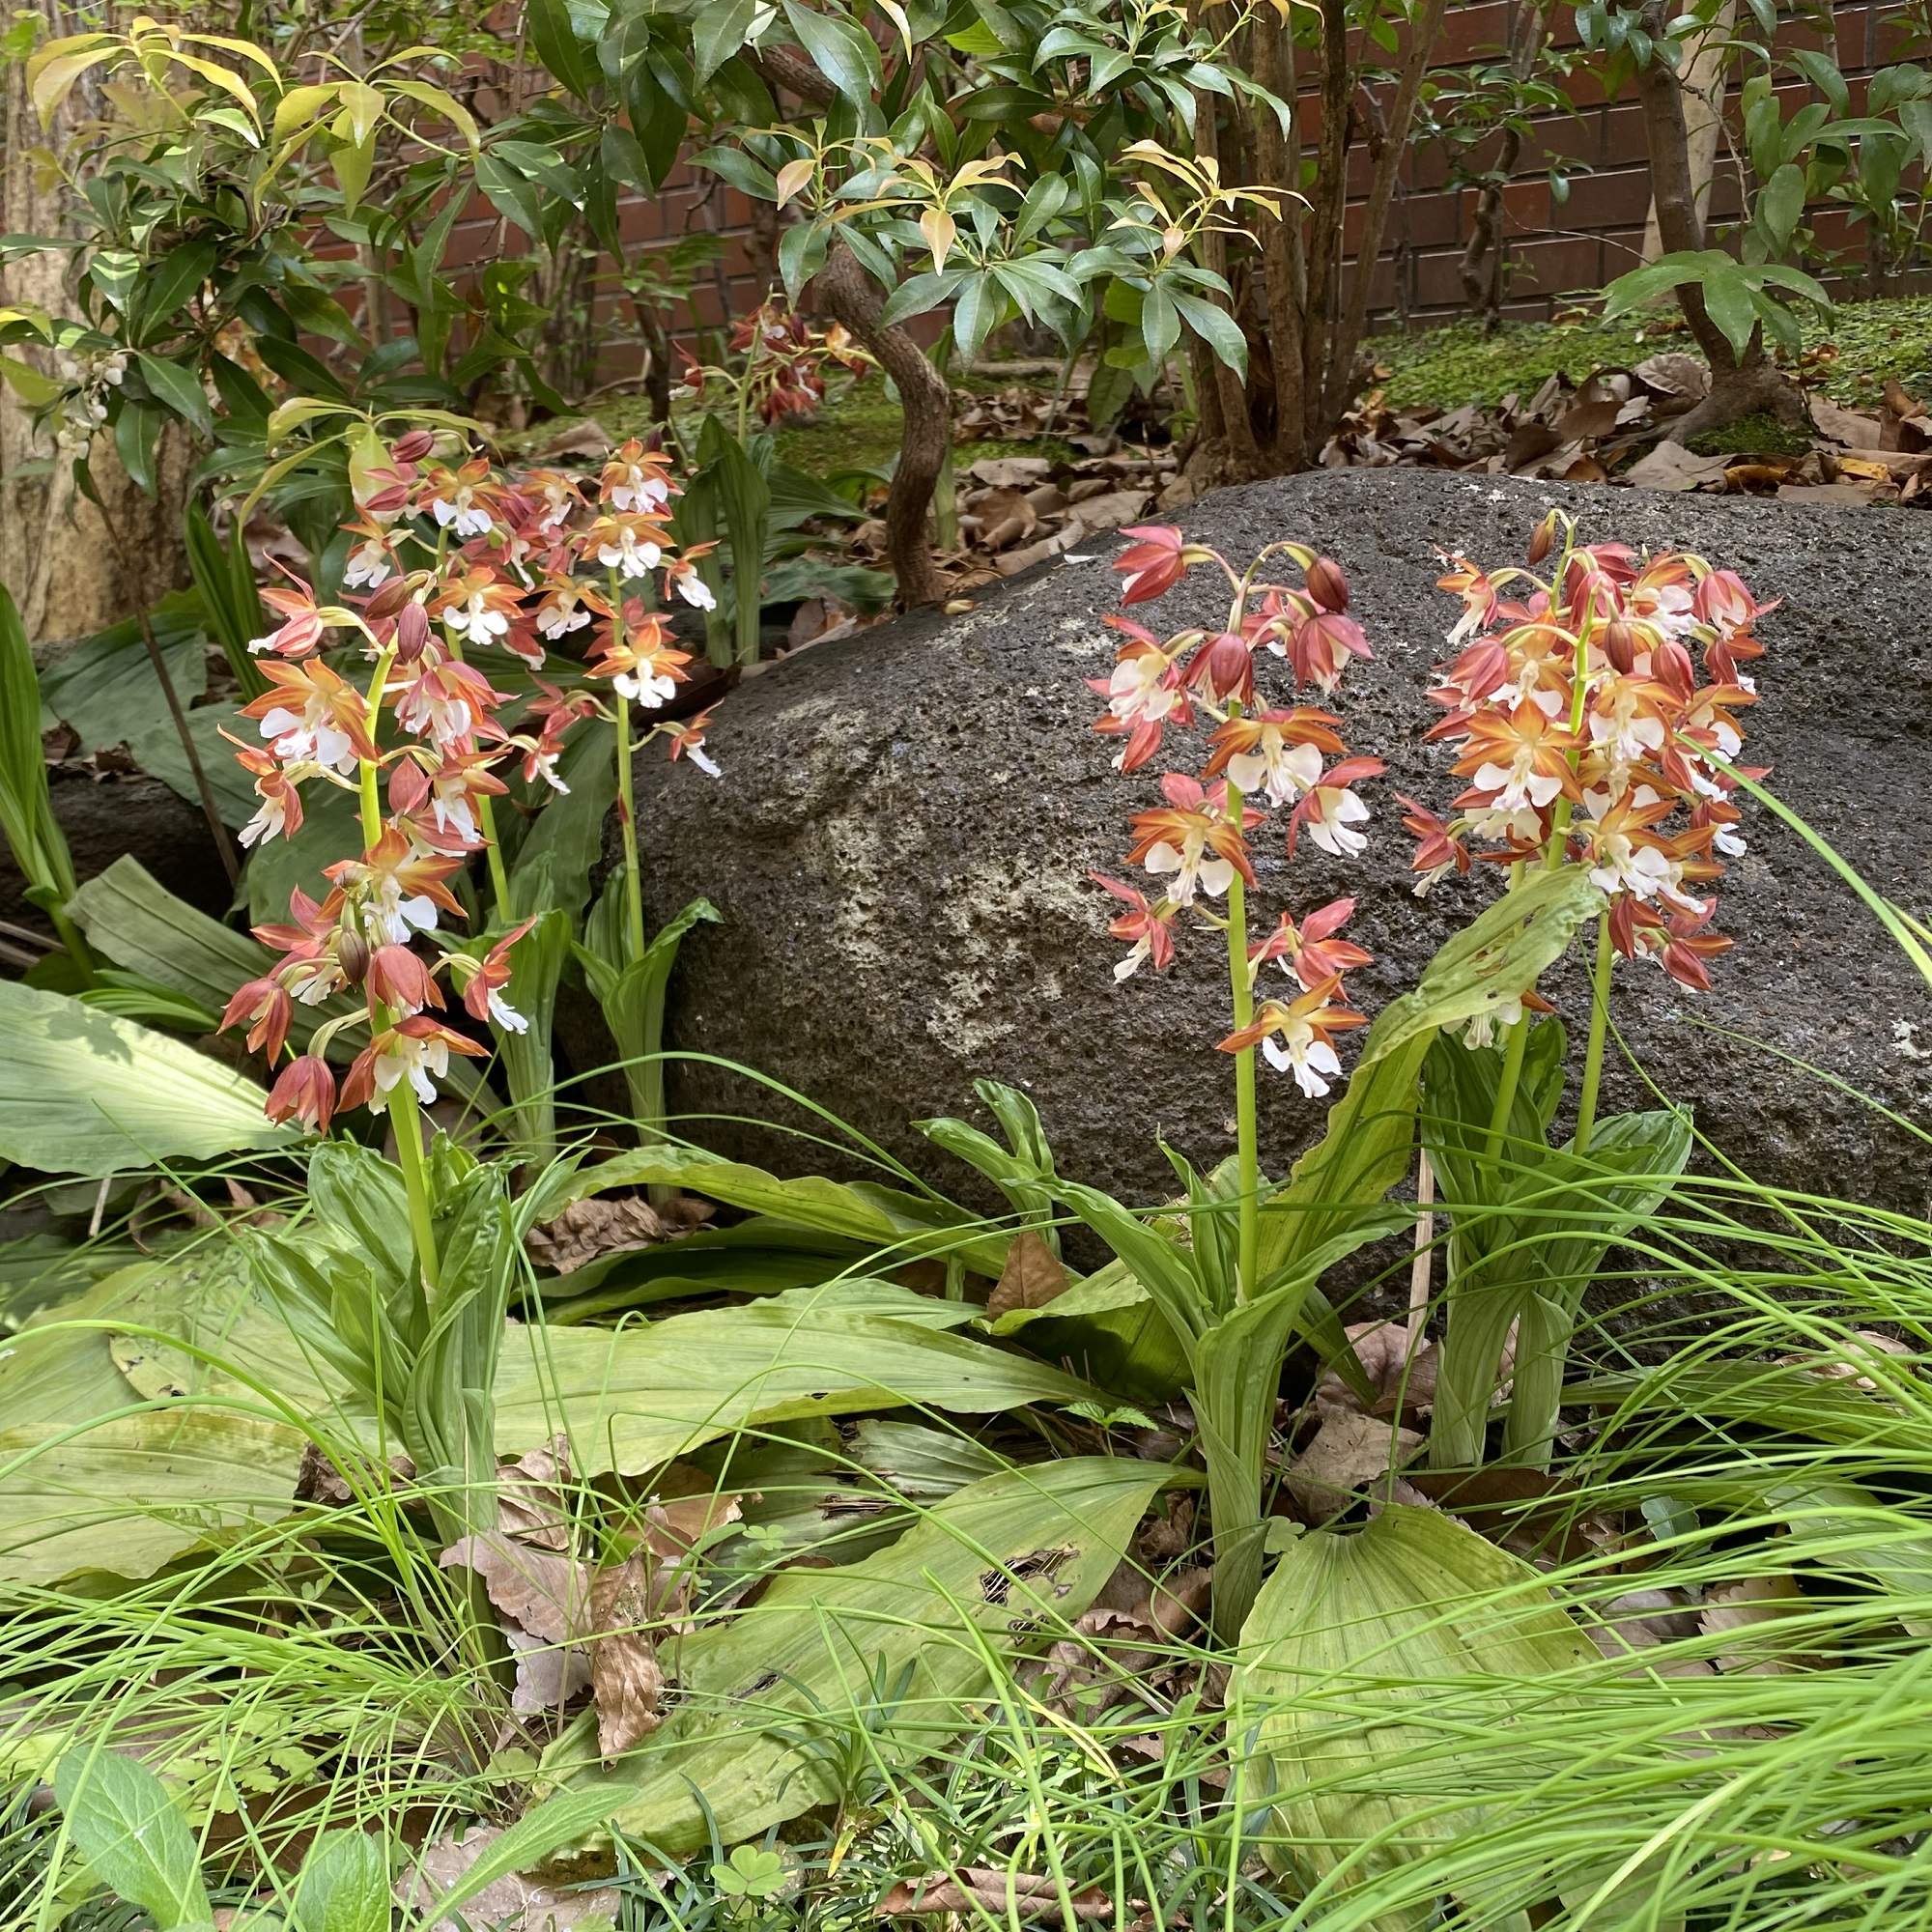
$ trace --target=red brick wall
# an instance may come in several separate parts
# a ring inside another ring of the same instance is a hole
[[[1540,117],[1505,193],[1505,231],[1510,264],[1506,315],[1546,320],[1572,296],[1596,289],[1639,262],[1651,194],[1644,133],[1633,88],[1609,102],[1589,73],[1578,71],[1568,86],[1576,114]],[[1475,208],[1476,190],[1448,188],[1446,158],[1435,144],[1409,158],[1375,270],[1372,307],[1383,325],[1445,321],[1465,310],[1458,267]],[[1881,26],[1894,10],[1863,0],[1840,0],[1834,9],[1836,59],[1852,83],[1852,112],[1862,111],[1862,77],[1896,55],[1897,34]],[[1499,57],[1507,33],[1506,0],[1481,0],[1449,13],[1436,60],[1443,67]],[[1721,146],[1709,213],[1718,222],[1735,216],[1739,204],[1737,184]],[[1861,253],[1859,234],[1836,210],[1814,212],[1813,224],[1828,246]],[[1587,165],[1592,172],[1572,175],[1567,201],[1553,200],[1547,172],[1556,157]],[[1555,21],[1559,45],[1577,44],[1572,9],[1562,5]],[[1367,157],[1357,156],[1351,169],[1351,195],[1367,194]],[[1787,115],[1807,97],[1804,85],[1784,89]],[[1793,44],[1819,46],[1818,36],[1787,29]]]

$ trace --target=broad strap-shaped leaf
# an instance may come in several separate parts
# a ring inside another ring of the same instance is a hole
[[[0,980],[0,1156],[30,1168],[94,1177],[176,1160],[203,1160],[241,1151],[285,1149],[299,1137],[266,1119],[263,1089],[182,1042],[62,996]]]
[[[1231,1729],[1265,1762],[1274,1794],[1274,1830],[1264,1850],[1271,1864],[1297,1874],[1311,1918],[1334,1905],[1352,1922],[1407,1932],[1435,1923],[1440,1878],[1423,1871],[1406,1892],[1404,1868],[1481,1825],[1485,1775],[1507,1758],[1512,1717],[1548,1710],[1597,1660],[1594,1648],[1552,1603],[1541,1575],[1452,1519],[1433,1510],[1390,1505],[1356,1533],[1316,1532],[1299,1538],[1280,1560],[1249,1616],[1229,1698]],[[1519,1913],[1486,1917],[1482,1890],[1457,1888],[1470,1920],[1497,1932],[1521,1932],[1527,1921]]]
[[[1330,1111],[1325,1137],[1296,1163],[1286,1189],[1266,1206],[1262,1243],[1264,1276],[1296,1267],[1308,1254],[1355,1229],[1366,1241],[1383,1230],[1368,1218],[1411,1166],[1418,1077],[1437,1033],[1516,1003],[1566,948],[1577,927],[1602,905],[1602,896],[1581,867],[1534,874],[1442,946],[1413,990],[1389,1004],[1369,1031],[1346,1094]]]
[[[697,1149],[653,1145],[580,1171],[554,1212],[572,1201],[613,1188],[651,1183],[674,1185],[742,1209],[896,1251],[902,1260],[918,1256],[956,1257],[974,1271],[998,1279],[1011,1237],[952,1204],[870,1182],[842,1183],[816,1177],[780,1179],[767,1171]]]
[[[1445,1336],[1432,1429],[1432,1459],[1441,1467],[1477,1462],[1510,1328],[1520,1326],[1516,1385],[1504,1439],[1509,1459],[1542,1463],[1554,1427],[1570,1329],[1612,1242],[1634,1230],[1668,1198],[1689,1158],[1693,1141],[1688,1113],[1670,1110],[1604,1120],[1588,1151],[1507,1149],[1494,1165],[1471,1154],[1471,1143],[1447,1132],[1432,1137],[1431,1152],[1444,1161],[1442,1204],[1454,1219]]]
[[[267,948],[184,901],[158,883],[131,855],[123,855],[101,873],[82,884],[66,908],[90,943],[106,957],[218,1014],[239,986],[265,974],[276,958]],[[338,994],[316,1006],[298,1004],[291,1037],[299,1044],[324,1021],[352,1010],[346,996]]]
[[[1145,1287],[1180,1346],[1192,1359],[1197,1340],[1213,1319],[1213,1308],[1197,1278],[1191,1255],[1175,1241],[1106,1194],[1079,1183],[1060,1182],[1056,1189],[1059,1199],[1106,1242]]]
[[[1107,1459],[1070,1459],[1013,1469],[969,1485],[934,1504],[896,1545],[842,1570],[783,1572],[750,1611],[662,1653],[683,1694],[671,1718],[639,1747],[606,1770],[586,1758],[595,1744],[579,1727],[553,1752],[543,1768],[562,1793],[524,1820],[523,1855],[551,1834],[551,1850],[609,1823],[677,1857],[705,1846],[714,1821],[722,1842],[729,1846],[838,1796],[834,1770],[840,1743],[864,1725],[867,1749],[896,1765],[931,1753],[947,1731],[970,1722],[971,1702],[990,1690],[986,1660],[1064,1635],[1129,1548],[1136,1525],[1169,1472]],[[440,1915],[460,1899],[460,1892],[438,1901]]]
[[[1565,866],[1554,870],[1534,872],[1439,948],[1415,987],[1386,1006],[1365,1037],[1360,1064],[1373,1065],[1416,1039],[1485,1014],[1492,1014],[1514,1004],[1565,951],[1577,927],[1602,910],[1605,898],[1582,867]]]
[[[27,884],[66,895],[73,890],[74,874],[65,836],[53,814],[41,732],[42,696],[32,651],[13,598],[0,582],[0,829]]]
[[[980,1340],[875,1311],[856,1312],[806,1289],[770,1302],[678,1316],[617,1329],[513,1327],[505,1338],[496,1390],[497,1450],[514,1457],[564,1434],[572,1440],[572,1467],[586,1475],[611,1469],[635,1474],[678,1457],[722,1435],[800,1418],[911,1405],[963,1414],[988,1414],[1033,1403],[1063,1405],[1099,1400],[1098,1390],[1058,1370]]]
[[[186,1550],[288,1513],[306,1438],[293,1426],[230,1411],[183,1406],[93,1424],[78,1430],[0,1430],[0,1580],[38,1585],[92,1571],[127,1577],[146,1577]]]

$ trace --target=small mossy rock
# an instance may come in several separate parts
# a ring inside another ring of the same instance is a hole
[[[1156,803],[1159,764],[1125,778],[1110,768],[1117,742],[1092,732],[1114,640],[1099,619],[1119,606],[1111,545],[1099,561],[1048,567],[985,595],[969,614],[921,613],[780,663],[732,696],[708,741],[725,775],[716,785],[653,754],[639,769],[646,887],[659,922],[702,893],[725,917],[687,938],[673,988],[670,1044],[741,1064],[803,1093],[947,1188],[976,1199],[968,1175],[908,1127],[939,1113],[982,1119],[971,1084],[980,1074],[1021,1087],[1038,1105],[1065,1174],[1150,1203],[1175,1191],[1158,1138],[1207,1166],[1233,1150],[1232,1067],[1213,1048],[1230,1024],[1219,935],[1184,933],[1178,965],[1115,984],[1110,900],[1086,878],[1092,868],[1126,876],[1127,814]],[[1304,843],[1291,865],[1276,826],[1258,836],[1259,922],[1352,894],[1361,906],[1348,932],[1377,956],[1350,986],[1371,1015],[1412,981],[1441,942],[1501,888],[1493,867],[1414,897],[1398,792],[1444,808],[1458,789],[1445,751],[1421,741],[1437,712],[1425,696],[1458,606],[1435,588],[1438,545],[1497,565],[1521,560],[1533,526],[1552,502],[1577,514],[1586,539],[1699,552],[1783,606],[1761,623],[1760,703],[1745,714],[1753,760],[1776,767],[1772,784],[1878,887],[1923,917],[1932,911],[1924,829],[1932,804],[1932,525],[1906,511],[1823,509],[1405,470],[1356,470],[1282,479],[1212,495],[1179,513],[1184,531],[1242,562],[1273,539],[1311,541],[1342,561],[1377,659],[1352,669],[1339,706],[1350,749],[1387,759],[1389,776],[1363,787],[1375,810],[1369,852],[1346,866]],[[1748,850],[1724,880],[1718,922],[1737,946],[1714,963],[1711,992],[1690,995],[1647,963],[1620,966],[1612,1018],[1662,1092],[1693,1104],[1700,1132],[1756,1179],[1925,1213],[1932,1205],[1925,1148],[1833,1081],[1913,1118],[1932,1118],[1932,996],[1871,916],[1793,833],[1747,805]],[[707,1145],[787,1171],[861,1171],[813,1144],[712,1115],[808,1124],[768,1089],[694,1060],[674,1071],[671,1107]],[[1263,1165],[1279,1176],[1320,1131],[1324,1110],[1264,1066]],[[1169,631],[1225,607],[1208,570],[1134,615]],[[1579,1037],[1588,1003],[1580,947],[1545,986]],[[1652,1091],[1613,1046],[1606,1108],[1655,1106]],[[1169,742],[1177,768],[1198,770],[1198,737]]]

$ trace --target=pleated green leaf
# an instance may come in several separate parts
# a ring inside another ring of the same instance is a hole
[[[860,1563],[836,1570],[782,1572],[751,1611],[665,1649],[664,1663],[680,1685],[680,1702],[667,1722],[639,1747],[607,1769],[594,1763],[594,1724],[576,1726],[545,1764],[560,1794],[524,1821],[521,1854],[548,1836],[551,1849],[609,1823],[677,1857],[708,1845],[711,1819],[727,1846],[836,1798],[839,1746],[864,1726],[868,1751],[893,1764],[928,1754],[968,1720],[972,1702],[991,1690],[988,1662],[1065,1634],[1127,1551],[1136,1527],[1168,1471],[1093,1457],[1016,1468],[972,1484],[936,1503],[898,1543]],[[438,1902],[440,1915],[460,1899],[460,1892]]]
[[[1450,1518],[1429,1509],[1393,1505],[1357,1532],[1303,1535],[1279,1561],[1247,1620],[1229,1699],[1234,1735],[1248,1747],[1249,1793],[1273,1792],[1273,1823],[1264,1851],[1275,1868],[1293,1871],[1311,1891],[1304,1904],[1312,1922],[1359,1889],[1393,1891],[1392,1910],[1348,1920],[1382,1932],[1419,1932],[1437,1921],[1434,1906],[1382,1882],[1484,1824],[1483,1786],[1507,1787],[1521,1775],[1508,1755],[1512,1718],[1548,1711],[1598,1654],[1551,1601],[1540,1574]],[[1473,1881],[1463,1906],[1489,1932],[1525,1932],[1521,1915],[1488,1916]]]
[[[298,1137],[265,1118],[263,1089],[181,1041],[87,1007],[73,999],[0,980],[0,1157],[43,1171],[97,1176],[176,1160],[202,1160],[243,1150],[277,1149],[293,1145]]]

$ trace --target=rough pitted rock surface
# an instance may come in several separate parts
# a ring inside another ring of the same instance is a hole
[[[158,780],[136,773],[99,780],[75,767],[55,767],[49,774],[51,803],[71,853],[76,877],[85,882],[121,857],[130,853],[168,890],[215,917],[224,913],[232,895],[201,811]],[[44,914],[24,899],[25,883],[5,846],[0,843],[0,918],[49,934],[52,929]]]
[[[706,894],[726,920],[687,939],[670,1015],[672,1045],[748,1064],[808,1094],[943,1184],[970,1195],[959,1169],[907,1128],[913,1118],[978,1113],[971,1081],[985,1074],[1028,1090],[1043,1114],[1065,1173],[1148,1201],[1173,1192],[1157,1136],[1207,1165],[1233,1149],[1229,1063],[1211,1049],[1228,1025],[1219,936],[1193,936],[1173,971],[1114,983],[1109,900],[1085,879],[1091,867],[1125,876],[1126,814],[1154,803],[1156,767],[1124,778],[1109,768],[1116,744],[1090,731],[1098,701],[1082,681],[1111,665],[1102,614],[1119,607],[1111,546],[1101,560],[1015,580],[962,616],[918,615],[778,664],[731,696],[709,742],[726,776],[715,785],[651,757],[639,770],[648,888],[658,919]],[[1361,907],[1350,932],[1378,958],[1350,986],[1370,1013],[1408,984],[1444,937],[1499,890],[1494,872],[1414,898],[1396,792],[1444,806],[1457,789],[1443,751],[1420,742],[1436,712],[1424,695],[1458,606],[1435,588],[1437,544],[1499,564],[1520,559],[1533,526],[1552,501],[1577,513],[1587,537],[1702,552],[1784,606],[1765,621],[1749,748],[1781,794],[1886,893],[1925,917],[1932,907],[1923,828],[1932,810],[1932,534],[1916,516],[1387,470],[1302,476],[1216,494],[1179,513],[1184,530],[1241,561],[1274,538],[1310,540],[1342,560],[1378,658],[1352,670],[1340,706],[1350,748],[1386,757],[1368,854],[1346,867],[1305,843],[1291,866],[1277,831],[1261,838],[1259,918],[1353,893]],[[1736,1035],[1816,1065],[1902,1114],[1932,1118],[1932,998],[1847,887],[1779,824],[1748,806],[1748,851],[1725,880],[1719,923],[1738,941],[1697,997],[1643,963],[1619,968],[1613,1018],[1652,1079],[1685,1101],[1716,1145],[1760,1179],[1928,1212],[1932,1171],[1922,1146],[1843,1093]],[[1264,1166],[1280,1174],[1321,1128],[1323,1111],[1264,1066]],[[765,1091],[699,1065],[674,1079],[672,1105],[689,1113],[787,1118]],[[721,1123],[699,1129],[710,1144],[783,1166],[858,1169],[763,1130]],[[1210,617],[1216,603],[1206,573],[1135,614],[1165,630]],[[1588,1013],[1583,977],[1572,964],[1545,986],[1573,1024]],[[1609,1108],[1655,1104],[1626,1063],[1606,1080]],[[1191,762],[1196,737],[1168,743]]]

